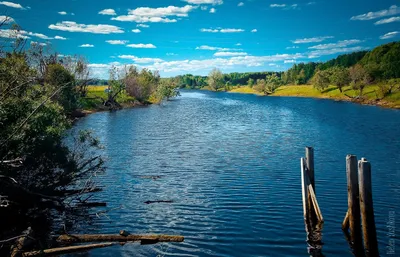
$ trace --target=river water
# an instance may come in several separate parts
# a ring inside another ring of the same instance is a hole
[[[388,232],[400,218],[400,111],[328,100],[285,97],[262,97],[250,95],[201,91],[181,91],[182,96],[166,103],[142,108],[127,109],[111,113],[105,112],[92,114],[78,122],[74,129],[91,129],[104,145],[107,162],[107,172],[96,179],[106,188],[97,197],[108,202],[109,213],[96,218],[91,229],[93,233],[118,233],[121,228],[133,233],[156,233],[185,235],[185,241],[181,243],[150,245],[129,244],[91,251],[87,256],[308,256],[305,227],[303,222],[300,171],[300,158],[304,156],[304,146],[313,146],[315,150],[316,193],[325,222],[323,230],[323,252],[325,256],[353,256],[341,230],[341,224],[347,209],[347,193],[345,163],[346,154],[355,154],[358,158],[365,157],[372,163],[373,194],[380,253],[386,255],[388,246],[393,240]],[[145,204],[149,201],[166,200],[174,202]],[[161,176],[157,180],[142,176]]]

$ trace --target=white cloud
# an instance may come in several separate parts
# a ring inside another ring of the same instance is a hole
[[[196,47],[196,50],[202,50],[219,51],[239,51],[243,49],[229,48],[216,47],[205,45],[201,45],[203,46]]]
[[[334,37],[332,36],[325,36],[323,37],[319,37],[307,38],[292,40],[292,42],[296,44],[305,43],[312,43],[321,42],[327,39],[330,39]]]
[[[206,32],[215,33],[221,32],[219,33],[234,33],[243,32],[246,30],[240,29],[233,29],[229,28],[225,29],[220,28],[214,29],[207,29],[203,28],[199,30],[202,32]]]
[[[398,31],[393,31],[395,32],[390,32],[385,34],[385,35],[380,36],[380,39],[384,40],[385,39],[390,39],[397,36],[400,32]]]
[[[216,13],[216,9],[215,8],[211,8],[209,12],[212,13]]]
[[[191,4],[197,4],[195,5],[206,4],[219,5],[223,4],[223,0],[182,0],[184,1]]]
[[[0,24],[7,24],[15,22],[16,21],[12,18],[8,16],[2,15],[0,15]]]
[[[135,22],[140,23],[155,22],[159,22],[168,23],[177,22],[177,19],[166,18],[170,16],[183,17],[188,17],[188,13],[197,8],[197,6],[187,5],[183,7],[178,7],[172,6],[156,8],[145,7],[141,7],[131,10],[129,10],[128,15],[122,15],[111,19],[114,20]]]
[[[208,8],[208,6],[202,6],[200,7],[202,11],[206,11]]]
[[[136,63],[148,63],[163,62],[163,60],[159,58],[141,58],[136,56],[130,55],[119,55],[118,57],[121,59],[126,59],[134,61]]]
[[[255,29],[251,30],[252,33],[256,33],[257,31],[257,29]]]
[[[284,60],[284,63],[296,63],[296,60],[292,59],[290,60]]]
[[[400,20],[400,16],[396,16],[398,17],[393,17],[385,19],[380,20],[374,23],[375,25],[388,24],[386,23],[399,22]]]
[[[172,53],[166,53],[167,56],[176,56],[178,54]]]
[[[139,43],[141,44],[131,44],[127,45],[127,47],[136,48],[156,48],[156,46],[152,44],[145,44]]]
[[[60,36],[55,36],[54,39],[59,40],[67,40],[67,38]]]
[[[30,44],[33,45],[47,46],[47,44],[45,43],[41,43],[33,41],[32,40]]]
[[[8,29],[0,29],[0,37],[3,38],[19,38],[26,39],[31,38],[27,36],[25,31],[20,31]]]
[[[368,12],[368,13],[355,16],[351,17],[351,20],[362,20],[362,21],[366,20],[370,20],[379,18],[387,16],[395,15],[399,13],[400,13],[400,9],[398,6],[394,5],[393,5],[388,9],[386,9],[375,12]]]
[[[116,15],[117,15],[114,9],[105,9],[101,11],[97,14],[108,15],[113,15],[111,16]]]
[[[316,4],[316,2],[308,2],[307,5],[312,5]]]
[[[59,11],[61,12],[58,12],[58,14],[63,15],[67,15],[67,12],[63,11]]]
[[[21,4],[6,1],[2,1],[1,0],[0,5],[4,5],[10,7],[20,9],[26,9],[20,5]]]
[[[346,47],[350,45],[358,44],[362,42],[364,42],[363,41],[355,39],[350,39],[352,40],[346,40],[338,41],[337,43],[321,44],[314,46],[309,47],[309,49],[317,49],[319,50],[337,48],[342,47]]]
[[[146,24],[138,24],[135,26],[145,28],[149,28],[150,26]]]
[[[270,4],[270,7],[273,8],[282,8],[286,7],[286,4]]]
[[[92,48],[95,46],[91,44],[83,44],[78,47],[85,48]]]
[[[111,25],[97,24],[99,25],[88,24],[90,25],[82,24],[77,24],[76,22],[70,21],[62,21],[64,22],[49,25],[49,29],[65,31],[72,32],[82,32],[86,33],[103,34],[120,33],[124,33],[124,31],[119,27]]]
[[[321,56],[327,55],[331,55],[341,53],[346,53],[359,51],[364,50],[366,49],[360,46],[355,46],[353,47],[344,47],[332,48],[317,50],[312,51],[308,53],[308,58],[317,58]]]
[[[240,43],[238,43],[234,45],[238,46],[241,46],[243,44]]]
[[[133,29],[132,32],[135,33],[140,33],[142,31],[139,29]]]
[[[243,2],[239,2],[238,5],[238,7],[244,6],[244,3]]]
[[[287,51],[289,49],[297,49],[300,47],[298,46],[292,46],[290,47],[286,47]]]
[[[128,42],[130,41],[124,40],[106,40],[107,43],[114,45],[124,45]]]
[[[225,57],[240,56],[245,56],[249,55],[245,52],[217,52],[213,54],[215,55],[213,56],[220,57]]]

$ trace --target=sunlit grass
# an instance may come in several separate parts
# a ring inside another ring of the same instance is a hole
[[[80,99],[80,101],[82,109],[87,110],[95,110],[102,109],[103,107],[103,101],[107,100],[108,96],[108,93],[104,91],[109,87],[107,86],[88,86],[88,92],[86,97]],[[117,102],[122,105],[127,104],[134,101],[135,99],[124,92],[120,92],[122,93],[117,96]]]

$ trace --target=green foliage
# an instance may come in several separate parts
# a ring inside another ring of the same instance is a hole
[[[219,89],[224,87],[224,81],[222,72],[218,69],[215,68],[211,70],[208,76],[207,82],[212,91],[218,91]]]
[[[315,88],[321,92],[328,88],[330,82],[329,78],[330,76],[329,72],[325,71],[318,70],[312,79],[312,83],[314,87]]]
[[[254,85],[254,79],[250,78],[249,78],[247,82],[247,84],[251,89]]]
[[[342,92],[342,88],[350,83],[350,76],[348,68],[340,67],[335,66],[326,70],[330,75],[329,79],[331,84],[336,85],[340,92]]]
[[[70,113],[78,107],[78,95],[75,89],[75,80],[72,74],[67,70],[60,64],[51,64],[47,66],[45,77],[45,83],[48,88],[49,94],[52,92],[57,92],[53,99],[55,99],[64,109],[66,113]]]
[[[359,96],[362,96],[363,92],[363,89],[372,82],[372,79],[370,75],[364,67],[359,64],[354,65],[356,66],[350,67],[349,72],[350,77],[351,81],[351,85],[354,90],[359,90]]]
[[[360,62],[365,68],[371,75],[375,80],[383,79],[400,78],[400,42],[393,42],[383,45],[379,46],[367,53],[364,57]]]

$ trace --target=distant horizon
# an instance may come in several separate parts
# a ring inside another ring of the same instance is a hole
[[[150,2],[139,0],[134,3],[126,0],[117,0],[110,2],[87,1],[83,2],[71,0],[56,2],[45,0],[36,3],[28,0],[0,1],[0,19],[10,18],[11,22],[16,23],[22,28],[18,36],[27,40],[29,45],[34,42],[47,45],[62,55],[83,55],[89,61],[93,77],[104,79],[108,79],[108,69],[112,66],[134,65],[140,68],[146,68],[159,71],[162,77],[190,74],[204,76],[215,66],[225,73],[240,72],[281,72],[290,68],[294,63],[323,62],[334,58],[342,54],[372,49],[376,46],[398,40],[399,36],[400,9],[398,1],[390,0],[380,2],[355,0],[351,1],[339,0],[334,2],[325,0],[316,1],[304,0],[271,1],[267,3],[260,0],[171,0],[166,1],[156,0]],[[11,38],[10,31],[4,25],[0,31],[0,37],[4,39]]]

